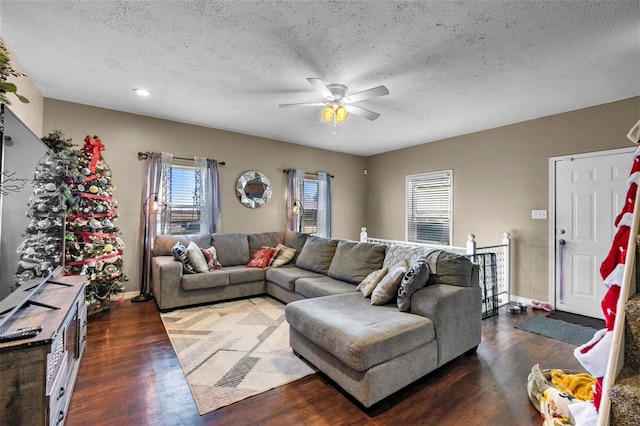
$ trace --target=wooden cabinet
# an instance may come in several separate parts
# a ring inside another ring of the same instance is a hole
[[[41,325],[44,329],[33,338],[4,343],[0,343],[0,423],[11,425],[60,425],[64,423],[86,342],[87,307],[84,301],[85,277],[79,276],[56,277],[42,286],[27,305],[13,315],[2,327],[0,334],[17,329]]]

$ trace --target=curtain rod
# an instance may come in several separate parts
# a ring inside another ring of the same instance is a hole
[[[320,172],[312,172],[314,173],[309,172],[305,172],[305,174],[317,175]],[[283,169],[283,172],[286,173],[287,173],[293,169]],[[332,178],[336,177],[332,174],[328,175]]]
[[[137,152],[138,160],[143,160],[147,159],[150,154],[159,154],[157,153],[152,152],[147,151],[147,152]],[[193,160],[193,158],[180,157],[174,156],[173,158],[177,159],[186,160]],[[223,160],[222,162],[218,162],[218,164],[223,166],[227,164]],[[212,159],[213,161],[217,161],[218,160]]]

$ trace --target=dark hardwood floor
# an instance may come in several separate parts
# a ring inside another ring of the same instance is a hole
[[[513,326],[533,315],[547,315],[546,311],[536,311],[514,316],[501,309],[499,316],[483,320],[483,340],[476,353],[460,357],[366,410],[345,394],[326,376],[315,374],[292,383],[244,400],[203,416],[199,415],[188,386],[153,301],[136,304],[126,300],[112,303],[111,310],[89,317],[88,343],[66,421],[67,425],[348,425],[537,425],[541,424],[539,414],[528,400],[526,388],[527,377],[533,364],[539,363],[542,368],[565,368],[584,371],[572,355],[575,346],[517,329]]]

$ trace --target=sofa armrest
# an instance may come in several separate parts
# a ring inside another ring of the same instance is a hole
[[[411,313],[423,316],[431,320],[434,326],[438,349],[438,367],[479,345],[481,338],[482,306],[481,301],[482,295],[480,287],[461,287],[444,284],[437,284],[428,286],[416,292],[411,299]]]
[[[183,268],[182,263],[178,261],[172,256],[155,256],[152,258],[151,273],[151,283],[153,294],[159,307],[163,308],[162,299],[172,299],[178,296],[178,291],[183,275]]]

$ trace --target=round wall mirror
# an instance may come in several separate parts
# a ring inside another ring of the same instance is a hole
[[[265,175],[257,171],[247,171],[241,175],[236,184],[236,192],[240,202],[245,206],[249,208],[258,208],[264,205],[270,200],[272,193],[271,183]]]

